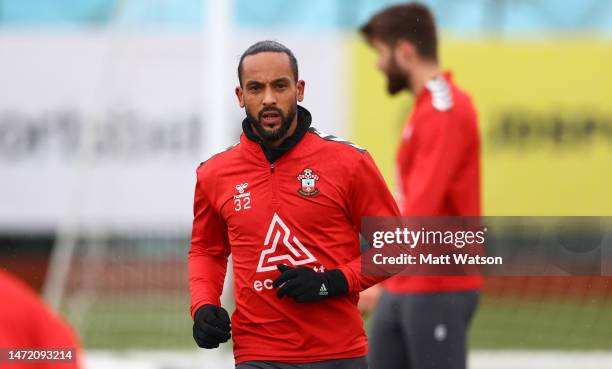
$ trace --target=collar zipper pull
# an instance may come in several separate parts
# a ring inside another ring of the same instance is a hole
[[[271,173],[274,173],[274,169],[275,167],[274,163],[270,163],[270,169]]]

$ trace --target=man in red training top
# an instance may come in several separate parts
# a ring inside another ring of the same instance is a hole
[[[312,115],[297,103],[303,100],[305,83],[299,79],[297,62],[291,50],[276,42],[263,40],[249,47],[241,57],[238,69],[239,85],[236,92],[240,106],[245,108],[246,117],[242,123],[243,133],[238,144],[202,163],[197,171],[192,238],[189,254],[189,275],[194,339],[201,348],[215,348],[233,336],[236,367],[240,369],[263,368],[366,369],[367,342],[357,304],[360,292],[384,278],[362,276],[361,271],[359,234],[362,216],[398,216],[400,211],[370,155],[360,147],[336,137],[324,134],[311,127]],[[219,305],[229,253],[233,256],[236,309],[230,321],[227,311]]]
[[[80,349],[76,337],[69,326],[58,316],[24,283],[6,272],[0,269],[0,295],[3,302],[0,306],[0,349],[13,350],[12,354],[4,350],[0,356],[0,368],[9,369],[49,369],[53,368],[64,369],[76,369],[80,367]],[[56,358],[72,356],[71,361],[35,361],[24,358],[26,357],[36,358],[42,352],[21,354],[18,361],[16,350],[31,350],[33,349],[51,351]],[[69,355],[66,350],[73,350]]]
[[[422,4],[411,3],[389,7],[374,16],[359,30],[378,54],[378,68],[387,76],[389,93],[394,94],[405,89],[416,97],[413,110],[404,127],[397,155],[398,203],[403,216],[480,216],[479,139],[476,113],[470,97],[454,83],[450,74],[441,72],[438,62],[436,27],[431,11]],[[369,363],[372,369],[460,369],[466,366],[466,338],[468,326],[477,305],[482,281],[481,276],[455,277],[396,276],[385,281],[383,294],[373,318]],[[381,289],[375,287],[362,294],[364,311],[373,306]]]

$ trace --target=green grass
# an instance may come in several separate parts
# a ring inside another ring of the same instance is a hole
[[[581,302],[576,299],[508,298],[498,298],[484,296],[472,324],[470,334],[470,349],[522,349],[595,350],[612,350],[612,300],[594,300]],[[89,308],[77,328],[86,348],[119,350],[132,348],[145,349],[191,349],[195,348],[191,334],[192,324],[189,314],[189,301],[187,295],[171,296],[124,296],[98,297]]]
[[[475,317],[470,332],[470,347],[474,349],[549,349],[572,350],[612,350],[612,301],[598,300],[593,300],[581,302],[575,299],[551,298],[544,299],[530,298],[489,298],[485,296]]]
[[[97,298],[95,302],[88,308],[80,323],[75,319],[76,314],[71,315],[70,310],[66,311],[68,319],[72,321],[78,330],[85,347],[89,349],[110,349],[114,350],[135,348],[168,349],[194,348],[192,333],[192,323],[189,313],[189,301],[188,296],[115,296],[113,297]]]

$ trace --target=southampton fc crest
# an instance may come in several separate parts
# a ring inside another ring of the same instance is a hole
[[[303,196],[309,197],[317,195],[319,191],[316,187],[316,183],[319,179],[319,177],[311,168],[305,168],[302,173],[297,176],[297,180],[301,182],[301,186],[298,190],[298,193]]]

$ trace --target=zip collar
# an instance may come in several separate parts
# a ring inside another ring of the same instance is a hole
[[[259,144],[265,156],[269,163],[274,163],[276,160],[296,146],[308,130],[312,121],[312,117],[309,111],[298,104],[297,109],[297,126],[293,134],[285,139],[278,147],[272,147],[268,145],[256,134],[247,118],[244,119],[242,123],[242,128],[245,135],[249,140]]]

